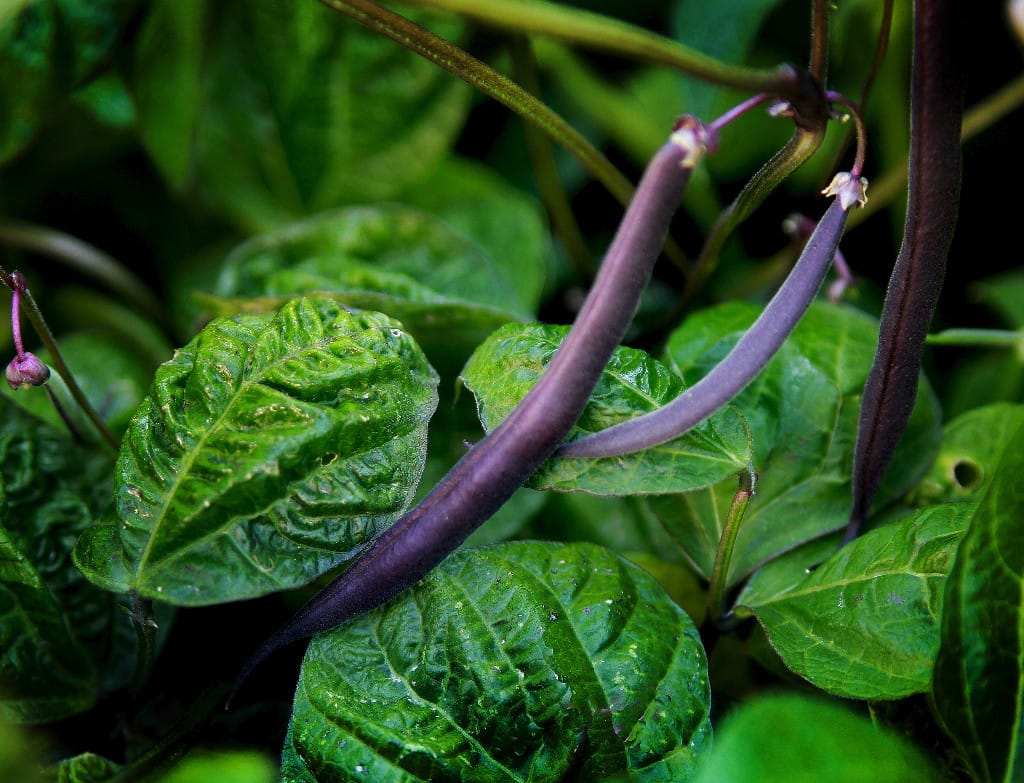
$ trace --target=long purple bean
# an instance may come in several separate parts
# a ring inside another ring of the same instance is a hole
[[[686,117],[652,159],[645,172],[574,325],[541,378],[498,428],[473,447],[420,503],[384,532],[359,560],[301,609],[292,620],[271,636],[254,652],[239,676],[235,690],[262,661],[282,646],[334,627],[387,601],[424,577],[498,509],[552,453],[577,420],[615,347],[620,343],[633,316],[676,209],[703,148],[703,127]]]
[[[958,41],[957,3],[946,0],[916,0],[914,18],[914,45],[911,92],[911,132],[908,205],[903,240],[891,278],[881,319],[878,349],[864,389],[853,470],[851,514],[845,541],[857,536],[911,413],[916,396],[924,342],[944,279],[946,261],[955,226],[959,199],[961,157],[960,144],[963,82],[962,47]]]
[[[554,454],[560,457],[606,457],[630,453],[661,444],[678,437],[714,413],[736,396],[752,381],[779,349],[812,302],[832,262],[845,224],[849,206],[863,196],[863,180],[850,178],[845,187],[849,189],[830,205],[814,230],[791,273],[753,325],[747,330],[728,355],[703,378],[668,404],[657,410],[563,445]]]

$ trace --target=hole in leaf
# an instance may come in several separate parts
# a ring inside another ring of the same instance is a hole
[[[328,466],[334,463],[338,458],[338,454],[330,452],[324,453],[321,458],[321,464],[324,466]]]
[[[983,472],[980,466],[976,462],[966,459],[961,459],[954,464],[953,469],[953,477],[958,486],[966,490],[972,490],[976,488],[981,484],[983,477]]]

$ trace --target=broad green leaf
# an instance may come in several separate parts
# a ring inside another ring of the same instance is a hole
[[[95,663],[110,665],[115,680],[125,651],[115,630],[122,619],[112,596],[91,586],[72,564],[71,551],[80,532],[111,508],[110,473],[111,463],[106,454],[94,454],[77,447],[66,436],[17,407],[6,397],[0,397],[0,549],[0,593],[5,607],[0,612],[0,690],[8,695],[0,710],[5,716],[31,722],[49,721],[76,713],[91,705],[96,685]]]
[[[158,783],[209,783],[213,781],[220,783],[275,783],[278,779],[277,765],[267,755],[253,751],[240,751],[200,751],[192,753],[165,775],[159,778]]]
[[[22,783],[43,783],[44,778],[39,767],[39,759],[42,754],[38,739],[12,723],[0,719],[0,780]],[[4,696],[0,692],[0,700]]]
[[[939,454],[928,473],[914,492],[914,501],[923,504],[961,498],[978,499],[988,486],[1008,440],[1024,422],[1024,405],[1010,404],[995,404],[975,409],[961,415],[946,425]]]
[[[159,0],[152,2],[136,48],[130,79],[137,103],[143,142],[167,181],[182,194],[191,194],[247,231],[266,230],[312,212],[347,203],[370,202],[393,198],[401,189],[423,177],[443,157],[467,115],[469,91],[464,84],[413,53],[320,4],[265,0],[255,4],[234,0]],[[433,20],[432,27],[448,40],[459,36],[460,22]]]
[[[685,491],[706,486],[743,470],[750,460],[750,439],[745,420],[732,408],[727,408],[685,435],[656,448],[620,457],[596,459],[553,459],[546,462],[526,484],[533,488],[615,495]],[[462,380],[476,397],[480,420],[487,432],[498,426],[535,383],[565,337],[568,327],[533,324],[509,324],[494,333],[478,348],[463,371]],[[570,434],[570,440],[655,409],[678,396],[684,385],[669,369],[642,351],[622,347],[615,351],[580,418]]]
[[[877,728],[868,720],[844,706],[807,696],[790,694],[764,696],[742,706],[726,719],[716,738],[714,750],[696,778],[697,783],[841,783],[923,783],[940,780],[921,753],[897,736]]]
[[[382,311],[401,321],[435,360],[453,354],[459,368],[475,346],[502,323],[529,317],[536,296],[524,289],[522,297],[509,295],[516,290],[514,269],[504,269],[477,246],[433,215],[411,207],[385,205],[334,210],[256,238],[238,247],[228,258],[217,291],[228,300],[208,302],[219,314],[277,306],[285,299],[302,294],[328,295],[349,306]]]
[[[504,298],[495,304],[509,308],[508,291],[515,290],[515,300],[531,315],[536,312],[546,278],[550,242],[543,214],[535,201],[497,176],[493,171],[470,160],[454,157],[444,162],[427,179],[401,194],[401,202],[439,216],[444,222],[479,245],[497,264],[513,287],[501,292]],[[433,275],[433,269],[420,269],[419,274]],[[491,301],[474,295],[473,301]],[[492,282],[488,293],[494,293],[496,284]],[[476,274],[481,270],[475,268],[464,271]],[[438,292],[447,293],[447,287],[438,287]]]
[[[877,341],[877,321],[853,309],[816,303],[765,370],[733,403],[748,421],[753,437],[753,466],[759,476],[756,494],[748,507],[737,541],[729,572],[729,584],[735,584],[762,563],[807,541],[845,526],[850,504],[849,479],[856,433],[859,400]],[[668,361],[688,383],[695,382],[720,360],[759,313],[759,307],[734,302],[696,313],[671,336],[667,349]],[[709,576],[722,529],[735,489],[735,480],[682,497],[653,498],[649,504],[703,575]],[[928,384],[922,383],[916,407],[875,506],[881,508],[913,487],[934,459],[941,433],[938,406]]]
[[[117,520],[91,528],[75,547],[76,562],[92,581],[111,590],[129,591],[181,605],[200,605],[240,599],[304,584],[348,558],[398,516],[411,499],[423,467],[427,421],[436,403],[436,376],[411,338],[391,320],[377,313],[352,314],[325,300],[303,299],[290,301],[278,313],[216,320],[158,370],[154,384],[126,432],[116,470]]]
[[[599,780],[611,774],[628,773],[636,781],[689,780],[710,739],[709,692],[703,651],[693,624],[646,573],[598,546],[522,542],[456,553],[416,587],[380,609],[313,640],[304,661],[283,756],[282,783],[340,780],[409,781],[520,781]]]
[[[985,783],[1020,781],[1024,775],[1024,669],[1024,590],[1024,485],[1020,482],[1024,467],[1024,427],[1019,427],[1009,441],[961,545],[946,587],[941,646],[935,668],[932,695],[939,717],[961,751],[976,780]]]
[[[0,164],[13,157],[32,139],[35,132],[61,102],[110,55],[125,25],[142,3],[138,0],[36,0],[16,5],[0,14],[0,101]]]
[[[768,595],[753,585],[738,597],[737,616],[757,615],[772,645],[789,668],[823,690],[837,695],[868,700],[893,699],[928,690],[939,643],[943,588],[957,547],[975,507],[970,502],[929,507],[900,522],[872,531],[840,549],[809,574],[784,590]]]

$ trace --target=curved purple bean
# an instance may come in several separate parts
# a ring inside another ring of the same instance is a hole
[[[835,255],[845,223],[849,206],[863,197],[863,182],[847,177],[838,198],[830,205],[807,242],[797,263],[783,284],[758,318],[737,343],[729,354],[703,378],[668,404],[657,410],[563,445],[554,454],[559,457],[607,457],[630,453],[661,444],[680,436],[720,409],[737,395],[752,381],[779,349],[814,299]]]
[[[282,646],[338,625],[381,604],[420,580],[495,512],[551,454],[577,420],[615,347],[619,344],[633,316],[690,175],[704,148],[704,129],[694,120],[685,117],[649,164],[574,325],[541,378],[499,427],[471,449],[418,505],[383,533],[359,560],[301,609],[291,621],[268,638],[253,654],[238,677],[234,692],[261,662]]]

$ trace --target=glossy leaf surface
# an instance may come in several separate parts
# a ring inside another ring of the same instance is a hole
[[[592,459],[552,458],[527,482],[528,487],[613,495],[685,491],[715,483],[744,469],[750,458],[750,441],[746,423],[736,410],[729,407],[685,435],[656,448],[614,458]],[[510,324],[495,332],[474,354],[462,374],[463,383],[476,395],[479,418],[488,432],[499,424],[535,383],[561,343],[568,327],[533,324]],[[621,348],[615,350],[569,439],[592,433],[665,404],[682,392],[683,384],[669,369],[640,350]]]
[[[749,423],[753,439],[753,466],[759,477],[755,495],[747,509],[729,570],[729,584],[734,584],[766,560],[845,525],[850,506],[849,481],[859,398],[875,347],[877,324],[870,317],[849,308],[815,303],[762,374],[733,401]],[[650,505],[702,574],[709,576],[725,519],[736,488],[734,480],[682,497],[655,498]],[[760,311],[754,306],[734,302],[694,314],[670,339],[667,349],[668,362],[691,384],[701,377],[727,352]],[[923,384],[918,403],[880,499],[890,501],[912,487],[932,462],[941,435],[938,406],[927,384]]]
[[[1007,444],[1001,461],[962,542],[946,590],[941,647],[935,669],[933,699],[938,713],[978,781],[1017,781],[1024,775],[1024,590],[1024,485],[1020,482],[1024,467],[1024,428],[1018,428]]]
[[[465,86],[413,54],[316,3],[177,0],[151,2],[130,73],[144,143],[165,178],[178,191],[196,193],[204,203],[249,231],[265,230],[312,212],[342,204],[388,199],[436,166],[465,118],[469,93]],[[457,37],[460,24],[450,21],[437,24],[439,34]]]
[[[304,663],[283,756],[283,782],[340,780],[409,781],[557,781],[573,774],[586,781],[629,772],[637,781],[687,780],[710,739],[709,694],[703,650],[692,623],[646,573],[594,545],[563,545],[524,542],[456,553],[416,587],[382,608],[313,640]]]
[[[10,398],[1,397],[0,410],[0,604],[0,711],[6,719],[37,723],[58,719],[90,707],[95,697],[96,679],[95,665],[117,655],[111,650],[112,630],[121,619],[112,596],[92,587],[73,566],[70,553],[79,534],[110,507],[109,458],[77,448],[67,437],[14,405]]]
[[[714,751],[696,779],[700,783],[817,783],[824,780],[833,783],[898,783],[939,781],[938,777],[919,753],[898,737],[878,729],[867,720],[841,705],[814,698],[791,694],[762,697],[741,707],[724,724],[716,739]]]
[[[345,304],[363,309],[376,309],[400,320],[432,355],[457,353],[460,364],[489,333],[507,321],[528,317],[536,303],[536,290],[544,279],[541,270],[528,264],[518,273],[515,266],[503,268],[478,246],[434,216],[415,208],[392,205],[348,208],[325,213],[255,239],[237,248],[228,259],[217,290],[229,300],[210,304],[222,314],[240,309],[269,309],[287,298],[308,293],[327,294]]]
[[[756,615],[768,634],[770,642],[787,666],[821,689],[845,697],[875,700],[897,698],[928,690],[939,643],[943,588],[958,544],[972,515],[974,504],[962,503],[929,507],[904,520],[867,533],[839,550],[792,586],[770,595],[763,591],[770,584],[777,589],[778,581],[756,581],[738,598],[740,616]]]
[[[418,482],[424,463],[426,423],[436,404],[436,376],[409,335],[387,317],[373,313],[350,314],[334,303],[312,299],[292,300],[277,313],[216,320],[158,370],[153,387],[128,428],[116,469],[117,522],[93,527],[76,548],[76,561],[92,581],[110,589],[138,593],[174,603],[196,605],[233,600],[304,584],[354,553],[405,509]]]

